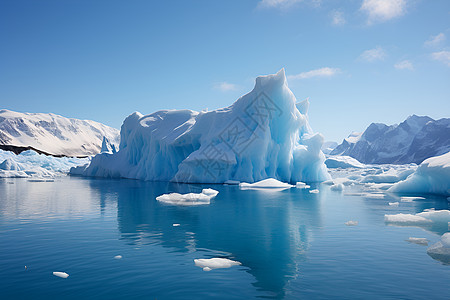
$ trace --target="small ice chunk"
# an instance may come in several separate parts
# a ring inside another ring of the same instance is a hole
[[[309,193],[314,193],[315,194],[319,193],[319,190],[317,189],[313,189],[315,190],[310,190]]]
[[[344,185],[341,183],[337,184],[334,184],[329,188],[333,191],[343,191],[344,189]]]
[[[414,243],[420,245],[428,245],[428,240],[425,238],[419,238],[413,237],[409,237],[406,241],[410,243]]]
[[[240,183],[239,186],[241,189],[258,188],[290,188],[294,186],[287,183],[285,183],[273,178],[269,178],[251,184],[249,183]]]
[[[58,277],[62,278],[66,279],[65,278],[69,277],[69,274],[68,274],[64,272],[53,272],[53,275]]]
[[[209,259],[194,259],[194,262],[196,266],[201,268],[205,271],[210,271],[214,269],[223,268],[229,268],[236,265],[241,265],[241,263],[239,262],[224,258],[211,258]]]
[[[304,189],[307,185],[305,184],[307,183],[301,182],[297,182],[295,186],[296,186],[296,188]]]
[[[389,202],[389,204],[388,202],[389,206],[399,207],[397,206],[399,206],[399,202]]]
[[[163,202],[168,204],[177,205],[189,206],[200,205],[205,205],[210,204],[210,200],[218,194],[218,192],[212,189],[203,189],[209,194],[201,193],[194,193],[182,194],[176,193],[164,194],[156,198],[157,201]]]
[[[176,227],[180,226],[180,224],[176,223],[172,225],[174,226],[172,227]]]
[[[415,200],[425,200],[425,198],[423,197],[401,197],[401,201],[404,202],[411,202]]]
[[[215,197],[219,192],[213,189],[209,188],[205,189],[203,189],[202,191],[202,195],[203,194],[210,196]]]
[[[350,226],[356,226],[358,225],[358,221],[357,221],[350,220],[346,222],[345,225]]]
[[[118,255],[114,256],[114,259],[122,259],[123,258],[122,255]]]
[[[229,185],[239,185],[240,183],[240,181],[232,180],[226,180],[224,183],[224,184]]]
[[[365,198],[378,199],[384,199],[385,197],[385,195],[384,194],[374,193],[369,193],[364,195]]]
[[[427,254],[431,256],[432,258],[440,261],[444,263],[445,264],[450,264],[450,232],[448,232],[441,236],[440,241],[430,246],[427,250]]]
[[[421,216],[409,214],[405,214],[399,213],[401,214],[389,215],[385,215],[384,219],[386,223],[392,223],[400,225],[406,225],[423,224],[427,224],[432,223],[432,221]]]

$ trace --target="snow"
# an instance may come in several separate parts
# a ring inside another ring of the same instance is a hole
[[[410,214],[402,214],[402,213],[394,215],[385,215],[385,222],[394,224],[403,225],[429,224],[436,223],[446,223],[450,222],[450,210],[438,210],[430,209],[414,215]]]
[[[214,269],[223,268],[229,268],[233,266],[241,265],[241,263],[239,262],[224,258],[212,258],[208,259],[194,259],[195,266],[202,268],[205,271],[210,271]]]
[[[201,193],[194,193],[182,194],[176,193],[164,194],[157,197],[156,200],[167,204],[176,205],[187,206],[206,205],[210,204],[210,200],[216,196],[219,192],[212,189],[203,189]]]
[[[263,188],[290,188],[294,186],[287,183],[282,182],[273,178],[269,178],[253,183],[240,183],[239,186],[242,189]]]
[[[22,113],[6,110],[0,110],[0,144],[5,145],[28,147],[29,146],[49,154],[71,156],[87,156],[96,154],[100,152],[103,137],[105,137],[114,144],[118,144],[119,140],[119,132],[118,130],[94,121],[66,118],[55,114],[39,113]]]
[[[324,163],[325,157],[321,150],[323,136],[312,131],[309,125],[307,115],[307,103],[296,103],[296,98],[288,87],[284,69],[276,74],[257,77],[254,89],[240,98],[231,106],[217,110],[197,112],[190,110],[162,110],[146,116],[136,112],[125,119],[121,128],[120,149],[116,154],[100,154],[94,157],[87,168],[74,170],[74,172],[87,176],[118,177],[157,181],[167,181],[191,183],[223,183],[229,180],[251,183],[265,179],[272,178],[285,182],[317,182],[331,179]]]
[[[68,274],[64,272],[53,272],[53,275],[61,278],[65,278],[64,279],[69,277],[69,274]]]
[[[443,234],[440,240],[436,243],[432,245],[427,249],[427,253],[433,258],[442,262],[446,264],[450,264],[450,232],[446,232],[448,233]]]
[[[351,221],[347,221],[345,224],[345,225],[350,226],[357,226],[358,225],[358,221],[349,220]]]
[[[349,156],[328,156],[325,162],[326,166],[329,168],[363,168],[365,165],[361,163],[357,160]]]
[[[413,237],[409,237],[406,241],[410,243],[412,243],[420,245],[428,245],[428,240],[425,238],[419,238]]]
[[[74,158],[62,157],[60,158],[39,154],[32,150],[25,151],[18,155],[17,155],[12,152],[0,150],[0,178],[10,177],[27,178],[32,177],[32,181],[49,181],[49,178],[67,173],[71,168],[82,164],[86,164],[89,160],[88,158]]]
[[[405,180],[397,183],[387,191],[389,192],[402,193],[429,194],[438,194],[446,196],[450,196],[450,152],[443,155],[426,159],[417,169],[412,175]]]

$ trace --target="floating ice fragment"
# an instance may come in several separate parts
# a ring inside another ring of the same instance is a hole
[[[430,246],[427,250],[428,255],[429,255],[434,259],[438,260],[444,263],[445,264],[450,264],[450,233],[448,232],[441,236],[440,241]]]
[[[421,216],[409,214],[405,214],[399,213],[401,214],[389,215],[385,215],[385,222],[387,223],[391,223],[401,225],[406,225],[423,224],[427,224],[432,223],[432,221]]]
[[[214,269],[223,268],[229,268],[233,266],[240,265],[242,264],[239,262],[224,258],[211,258],[209,259],[194,259],[194,262],[197,267],[203,268],[204,271],[210,271]]]
[[[366,198],[377,199],[384,199],[385,197],[385,195],[384,194],[374,193],[367,193],[369,194],[364,194],[365,199]]]
[[[344,185],[341,183],[337,184],[335,184],[330,187],[331,190],[334,191],[343,191],[344,189]]]
[[[418,238],[414,237],[410,237],[405,241],[412,243],[414,243],[420,245],[428,245],[428,240],[425,238]]]
[[[226,180],[224,183],[224,184],[229,185],[239,185],[240,183],[240,181],[232,180]]]
[[[122,259],[122,255],[117,255],[113,257],[115,258],[113,259]]]
[[[399,206],[399,202],[389,202],[389,204],[388,202],[389,206],[399,207],[397,206]]]
[[[172,225],[174,226],[172,227],[179,227],[181,225],[177,223],[176,223]]]
[[[53,275],[58,277],[62,278],[66,279],[65,278],[69,277],[69,274],[68,274],[64,272],[53,272]]]
[[[306,188],[307,184],[306,186],[306,183],[302,182],[297,182],[295,186],[297,187],[295,188],[299,188],[302,189]]]
[[[219,192],[213,189],[209,188],[205,189],[203,189],[202,191],[202,195],[203,194],[210,196],[215,197]]]
[[[205,205],[210,204],[210,200],[216,196],[219,192],[212,189],[203,189],[202,193],[194,193],[182,194],[176,193],[164,194],[156,198],[157,201],[163,202],[168,204],[177,205],[191,206],[198,205]],[[207,194],[203,193],[206,192]]]
[[[310,190],[309,193],[314,193],[315,194],[319,193],[319,190],[317,189],[313,189],[315,190]]]
[[[294,186],[287,183],[285,183],[273,178],[269,178],[251,184],[249,183],[240,183],[239,186],[242,189],[261,188],[290,188]]]
[[[350,226],[357,226],[358,225],[358,221],[349,220],[351,221],[347,221],[345,224],[345,225]]]
[[[404,202],[411,202],[415,200],[423,200],[426,198],[422,197],[401,197],[401,201]]]

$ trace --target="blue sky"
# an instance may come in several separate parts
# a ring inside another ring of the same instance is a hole
[[[336,0],[172,1],[98,1],[68,0],[40,1],[0,0],[0,107],[23,112],[51,112],[70,117],[95,120],[119,128],[124,118],[135,110],[147,114],[162,109],[214,109],[230,105],[241,95],[251,90],[256,76],[273,73],[284,67],[288,76],[289,85],[299,101],[309,96],[311,103],[309,117],[313,129],[324,134],[325,139],[339,141],[353,131],[361,131],[372,122],[399,123],[411,114],[428,115],[434,118],[450,117],[450,1],[400,0]]]

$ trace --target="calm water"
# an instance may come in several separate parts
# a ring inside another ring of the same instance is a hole
[[[279,192],[241,191],[236,186],[206,185],[184,185],[123,180],[88,179],[69,177],[58,179],[54,182],[29,182],[25,179],[9,179],[0,181],[0,299],[171,299],[237,299],[262,298],[311,299],[450,299],[450,267],[426,255],[426,247],[406,242],[407,237],[426,237],[433,243],[449,228],[436,226],[428,228],[386,226],[383,218],[386,213],[417,213],[427,208],[448,209],[449,205],[445,198],[435,197],[391,207],[387,204],[398,199],[367,199],[330,191],[328,186],[318,186],[320,194],[310,194],[307,190],[292,189]],[[182,207],[166,205],[155,200],[156,196],[169,192],[200,192],[203,187],[211,187],[221,192],[208,206]],[[194,265],[194,258],[224,257],[239,261],[243,265],[206,272]],[[67,280],[52,276],[52,271],[65,271],[71,276]],[[353,227],[343,225],[347,220],[358,220],[360,225]],[[117,255],[123,255],[122,260],[113,259]]]

